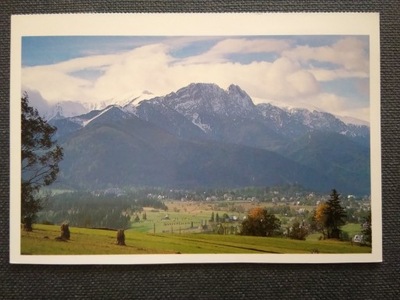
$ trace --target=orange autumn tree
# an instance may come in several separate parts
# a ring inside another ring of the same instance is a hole
[[[245,220],[243,220],[242,224],[241,235],[262,236],[274,236],[279,234],[280,224],[281,226],[280,220],[273,214],[269,214],[266,208],[257,207],[250,210]]]
[[[341,206],[340,199],[340,195],[334,188],[330,195],[330,199],[326,202],[318,205],[314,212],[313,220],[314,224],[314,228],[322,233],[325,238],[332,239],[330,238],[340,239],[341,235],[341,231],[340,227],[345,224],[346,214],[345,209]]]
[[[326,216],[325,212],[327,208],[327,204],[325,203],[320,203],[316,208],[314,212],[313,221],[314,229],[322,233],[325,239],[327,233],[326,232],[325,228]]]
[[[257,219],[255,218],[262,218],[264,212],[264,208],[260,207],[256,207],[256,208],[251,209],[248,214],[249,217]]]

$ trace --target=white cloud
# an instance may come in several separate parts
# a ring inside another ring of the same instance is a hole
[[[365,72],[361,71],[353,71],[347,70],[343,68],[331,70],[328,69],[318,68],[311,67],[308,71],[308,72],[312,73],[317,80],[321,82],[322,81],[332,81],[337,79],[364,78],[368,78],[369,74]]]
[[[155,44],[134,49],[134,50],[124,54],[114,64],[110,65],[104,74],[94,84],[92,92],[94,98],[101,99],[108,99],[122,93],[136,91],[140,94],[144,90],[149,90],[157,94],[172,91],[168,87],[170,79],[167,74],[170,64],[174,59],[167,52],[168,48],[160,44]]]
[[[82,57],[73,59],[63,62],[58,63],[51,66],[54,70],[55,69],[60,72],[66,73],[70,73],[81,70],[86,69],[102,68],[113,64],[119,60],[121,56],[116,54],[111,54],[109,55],[98,55]]]
[[[333,113],[340,116],[350,116],[362,120],[369,122],[369,107],[364,107],[356,106],[352,100],[346,97],[342,97],[334,94],[328,93],[321,93],[315,98],[311,100],[315,105],[324,109],[325,111]]]
[[[195,56],[190,57],[182,62],[186,64],[201,63],[210,63],[223,62],[228,61],[227,55],[235,53],[235,54],[264,53],[281,53],[284,49],[289,49],[290,45],[290,41],[286,40],[275,39],[259,40],[253,40],[242,38],[232,38],[228,39],[225,39],[219,42],[215,45],[208,51],[202,54]]]
[[[214,46],[209,52],[215,53],[221,55],[232,53],[266,53],[275,52],[279,53],[286,49],[290,48],[290,42],[286,40],[274,39],[260,40],[238,39],[225,39]]]
[[[242,87],[250,96],[262,101],[278,101],[293,106],[302,106],[319,107],[327,111],[345,113],[347,108],[350,117],[353,113],[350,108],[350,100],[337,95],[324,93],[319,85],[319,81],[328,81],[337,78],[357,77],[365,79],[365,61],[351,58],[360,51],[360,44],[350,39],[345,39],[336,43],[331,47],[305,48],[297,47],[292,50],[286,50],[290,45],[290,41],[280,40],[263,40],[229,39],[218,42],[204,54],[183,59],[172,57],[171,50],[190,41],[178,39],[174,42],[145,45],[123,53],[83,57],[52,65],[23,68],[22,77],[23,89],[40,91],[43,98],[52,103],[68,100],[75,100],[83,102],[98,102],[116,97],[126,93],[141,95],[145,89],[156,95],[164,95],[194,82],[213,82],[226,89],[232,82]],[[278,53],[283,51],[283,56],[272,62],[260,61],[244,64],[226,60],[229,53],[249,53],[272,52]],[[341,63],[342,68],[337,70],[318,68],[304,68],[304,62],[312,58],[316,60]],[[97,76],[88,78],[78,77],[77,73],[91,70],[98,71]],[[358,112],[353,112],[360,118],[363,108],[357,108]],[[353,51],[351,46],[358,48]]]
[[[299,65],[287,59],[280,59],[271,64],[267,62],[255,62],[245,65],[230,62],[208,63],[182,63],[168,54],[169,48],[161,44],[155,44],[141,47],[119,55],[109,55],[75,59],[54,65],[23,69],[23,84],[29,88],[41,91],[43,97],[50,101],[81,99],[85,101],[92,101],[108,99],[120,94],[135,91],[139,94],[144,90],[149,90],[155,94],[160,95],[168,93],[192,82],[213,82],[225,88],[232,83],[240,85],[251,94],[255,94],[261,97],[293,97],[298,94],[303,95],[318,90],[310,72],[301,71]],[[83,79],[73,75],[73,73],[84,69],[101,69],[105,72],[94,81]]]
[[[331,46],[314,47],[306,46],[298,46],[292,49],[284,51],[281,55],[291,58],[291,59],[305,63],[312,61],[331,63],[337,65],[339,69],[343,68],[348,72],[358,72],[364,74],[368,74],[369,70],[369,59],[367,49],[367,45],[359,39],[351,37],[347,37],[340,40]]]
[[[278,102],[271,101],[273,104],[284,107],[302,107],[311,110],[315,110],[322,111],[335,114],[336,116],[350,117],[365,121],[369,124],[369,113],[370,111],[369,106],[356,106],[352,100],[346,97],[344,97],[331,93],[322,92],[309,97],[303,97],[295,99],[285,99]]]
[[[38,90],[44,98],[49,101],[52,102],[60,101],[66,99],[71,99],[78,100],[92,84],[90,81],[71,76],[52,67],[37,67],[33,68],[29,68],[23,69],[22,74],[23,90]]]
[[[103,70],[116,63],[121,57],[117,55],[95,55],[97,56],[92,56],[77,58],[51,65],[28,67],[22,69],[22,81],[23,89],[38,90],[47,101],[54,102],[65,100],[78,100],[89,97],[89,90],[93,88],[93,81],[81,78],[72,74],[75,72],[89,70]]]
[[[270,69],[266,72],[265,79],[265,97],[272,98],[275,100],[284,99],[288,99],[314,95],[319,92],[319,85],[314,76],[306,70],[302,70],[299,64],[287,58],[279,58],[272,64]]]

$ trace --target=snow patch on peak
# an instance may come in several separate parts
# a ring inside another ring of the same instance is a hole
[[[137,115],[137,107],[134,105],[127,105],[123,107],[122,108],[123,111],[128,113],[130,114]]]
[[[251,98],[238,86],[233,84],[229,86],[228,90],[224,90],[217,85],[212,83],[192,83],[186,87],[179,89],[176,93],[172,93],[166,96],[165,99],[167,105],[175,109],[180,113],[191,119],[194,113],[197,113],[201,115],[204,113],[209,114],[214,114],[227,117],[230,116],[239,116],[254,110],[255,106]]]
[[[341,121],[348,125],[352,125],[365,126],[370,127],[370,123],[366,121],[351,117],[343,116],[337,116]]]
[[[238,86],[233,84],[229,86],[228,90],[228,94],[234,102],[233,105],[238,105],[241,109],[245,109],[247,111],[253,110],[255,106],[252,99],[251,98],[247,93]]]
[[[192,117],[192,123],[198,127],[204,132],[206,133],[211,131],[211,129],[210,125],[202,123],[201,120],[201,119],[197,113],[194,113]]]
[[[154,95],[149,91],[146,90],[142,92],[129,92],[121,94],[109,99],[92,103],[83,103],[88,112],[95,110],[102,110],[110,106],[117,106],[121,108],[125,112],[132,114],[136,114],[136,108],[140,103],[141,101],[151,99]]]
[[[48,121],[61,119],[65,118],[65,117],[64,113],[63,108],[60,103],[57,103],[55,107],[54,108],[53,116],[49,117],[48,120]]]
[[[98,114],[92,118],[91,119],[82,121],[82,126],[84,127],[88,125],[88,124],[102,115],[114,107],[116,107],[111,105],[112,106],[109,106]]]

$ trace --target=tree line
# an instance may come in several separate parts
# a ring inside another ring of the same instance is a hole
[[[291,225],[286,227],[286,230],[282,230],[281,221],[273,212],[269,211],[265,208],[258,207],[251,209],[241,224],[240,234],[245,235],[270,237],[273,236],[286,236],[292,239],[304,240],[310,233],[315,232],[321,233],[323,239],[334,239],[347,240],[349,237],[342,231],[341,227],[346,224],[346,219],[347,215],[345,209],[341,205],[340,194],[333,188],[329,200],[318,205],[314,211],[310,220],[304,220],[300,221],[295,219]],[[364,236],[364,242],[370,245],[372,241],[371,218],[370,213],[366,217],[360,228]],[[215,219],[213,213],[211,219]]]
[[[49,198],[46,204],[38,215],[38,222],[52,224],[69,223],[71,226],[93,228],[108,228],[112,229],[129,228],[131,223],[135,221],[142,212],[144,206],[162,210],[168,209],[163,202],[157,199],[149,199],[147,198],[137,199],[134,195],[128,194],[120,196],[110,195],[97,195],[87,192],[67,192],[60,194],[54,195]],[[141,216],[146,219],[145,212]]]

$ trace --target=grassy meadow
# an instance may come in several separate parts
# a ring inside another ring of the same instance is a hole
[[[174,254],[178,253],[187,254],[204,254],[208,253],[215,254],[242,253],[290,253],[294,254],[311,253],[317,250],[320,253],[370,253],[372,248],[353,245],[349,242],[345,242],[333,240],[320,240],[311,238],[304,241],[293,240],[284,238],[255,237],[249,236],[175,232],[171,233],[155,233],[141,232],[134,229],[125,230],[125,238],[126,246],[116,246],[116,231],[110,230],[79,228],[70,227],[71,237],[70,241],[59,241],[55,239],[60,233],[60,226],[36,224],[32,232],[22,232],[21,245],[21,255],[38,255],[99,254]]]
[[[236,211],[232,213],[232,208],[239,206],[246,211],[260,204],[245,202],[233,204],[219,203],[169,201],[167,211],[146,207],[140,214],[140,220],[136,222],[132,221],[131,227],[125,230],[125,240],[126,246],[117,246],[116,230],[96,229],[70,227],[71,237],[69,241],[61,241],[56,239],[60,234],[60,225],[51,225],[35,224],[32,232],[21,231],[21,255],[46,255],[107,254],[207,254],[252,253],[287,253],[296,254],[317,252],[322,253],[370,253],[372,248],[363,246],[353,245],[349,242],[333,240],[320,240],[320,233],[310,234],[305,241],[294,240],[280,237],[264,237],[242,236],[233,234],[221,235],[205,231],[200,225],[209,224],[212,212],[214,212],[214,218],[218,214],[220,218],[225,214],[238,216],[238,221],[225,224],[229,226],[239,226],[241,218],[246,214]],[[348,232],[351,236],[360,232],[360,224],[347,224],[342,229]]]

